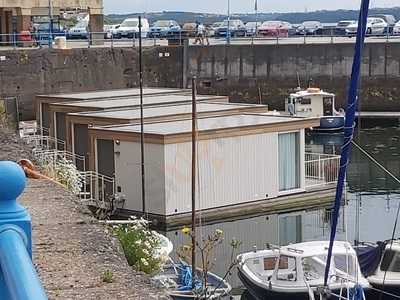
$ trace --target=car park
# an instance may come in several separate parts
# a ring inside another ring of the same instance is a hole
[[[82,19],[74,26],[70,28],[67,32],[67,36],[70,40],[71,39],[77,38],[84,39],[88,38],[88,31],[89,19],[89,15],[86,16],[86,17]]]
[[[176,21],[172,20],[158,20],[160,21],[156,21],[150,29],[149,33],[149,37],[156,38],[160,38],[175,37],[181,33],[181,28],[179,24]]]
[[[214,37],[216,33],[216,31],[218,28],[223,26],[223,22],[215,22],[210,26],[209,35],[209,36]]]
[[[372,17],[368,17],[366,27],[366,34],[371,35],[381,35],[385,33],[388,27],[388,24],[381,18]],[[352,24],[346,27],[346,34],[349,35],[355,35],[357,34],[358,26],[358,22],[354,23],[356,24]]]
[[[258,30],[258,33],[263,36],[282,37],[288,37],[289,33],[289,29],[288,25],[280,21],[267,21],[262,24]]]
[[[335,28],[335,35],[346,35],[346,28],[350,25],[355,24],[358,22],[354,20],[343,20],[338,22]]]
[[[284,21],[282,21],[282,24],[288,28],[288,35],[291,36],[295,35],[296,33],[296,29],[291,23]]]
[[[228,34],[228,26],[229,28],[229,33],[231,37],[242,37],[246,36],[246,28],[244,24],[241,20],[235,19],[231,20],[224,20],[222,26],[218,27],[215,32],[215,36],[218,37],[226,37]]]
[[[33,36],[36,42],[37,43],[41,45],[45,45],[49,43],[50,33],[50,26],[48,22],[46,23],[37,24],[35,32]],[[51,38],[53,40],[57,37],[62,36],[66,37],[67,35],[66,31],[63,28],[59,23],[52,23]]]
[[[393,29],[393,34],[396,35],[400,35],[400,19],[395,25]]]
[[[259,22],[248,22],[245,24],[246,30],[246,36],[255,36],[257,35],[258,29],[261,25],[263,23]]]
[[[372,18],[380,18],[384,20],[388,25],[386,29],[390,31],[387,32],[386,30],[384,33],[388,33],[392,34],[393,32],[394,27],[396,23],[396,20],[394,16],[393,15],[381,14],[376,14],[378,15],[369,16]]]
[[[138,38],[139,36],[139,19],[137,18],[129,18],[124,20],[116,31],[116,34],[117,38]],[[141,37],[145,39],[148,35],[149,31],[149,23],[147,19],[143,18],[141,20],[142,29],[141,27]]]
[[[323,26],[319,21],[305,21],[297,28],[296,33],[296,34],[301,35],[320,35],[322,34]]]

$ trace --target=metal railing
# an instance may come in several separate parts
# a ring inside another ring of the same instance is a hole
[[[86,170],[85,161],[85,157],[80,155],[75,154],[64,150],[59,150],[55,149],[51,150],[44,149],[46,150],[38,149],[33,149],[33,154],[36,160],[41,164],[45,164],[51,167],[52,165],[54,169],[57,163],[58,162],[64,160],[72,163],[76,166],[79,166],[77,165],[83,166],[83,167],[84,172]]]
[[[80,193],[80,197],[86,204],[94,206],[98,208],[106,209],[108,210],[112,209],[112,201],[115,195],[115,179],[92,171],[81,172],[83,180],[82,192]]]
[[[76,37],[72,36],[67,33],[55,33],[51,35],[47,33],[20,34],[16,33],[10,34],[0,34],[0,49],[37,48],[48,47],[50,43],[54,46],[56,37],[62,37],[66,39],[66,48],[116,47],[138,47],[139,43],[138,38],[135,34],[129,35],[126,37],[117,33],[103,32],[88,32]],[[305,35],[269,35],[253,34],[241,36],[233,36],[228,39],[224,36],[220,36],[210,35],[201,42],[197,43],[198,45],[251,44],[323,44],[350,43],[355,43],[354,35],[338,34],[333,30],[324,34]],[[185,40],[189,40],[189,45],[196,45],[196,33],[189,31],[182,31],[172,34],[161,36],[149,35],[143,38],[142,44],[144,47],[165,46],[170,44],[179,45],[183,45]],[[400,42],[400,35],[396,35],[387,33],[381,34],[367,34],[366,43],[383,42],[387,43],[396,42]]]
[[[44,135],[28,135],[23,138],[27,144],[32,145],[34,149],[45,150],[50,150],[57,149],[61,150],[65,149],[65,141],[57,139],[53,137]]]
[[[313,153],[305,153],[305,170],[306,186],[307,188],[321,186],[335,183],[337,181],[339,168],[340,164],[340,156],[336,155],[323,154]]]

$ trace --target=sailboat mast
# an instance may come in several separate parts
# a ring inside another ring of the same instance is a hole
[[[197,136],[197,117],[196,96],[197,90],[196,83],[196,77],[193,77],[192,80],[192,180],[191,184],[192,194],[192,290],[195,286],[195,282],[194,277],[196,266],[196,155],[197,149],[196,145],[197,141],[196,142]]]
[[[141,133],[140,137],[141,149],[141,172],[142,194],[142,211],[144,215],[146,212],[145,189],[145,171],[144,158],[145,160],[144,153],[144,122],[143,117],[144,119],[143,112],[143,79],[142,56],[142,23],[141,16],[138,17],[139,25],[139,79],[140,101],[140,117]]]

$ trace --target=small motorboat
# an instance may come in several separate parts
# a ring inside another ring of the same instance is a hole
[[[367,269],[372,269],[373,271],[366,274],[369,282],[374,289],[373,293],[377,300],[382,293],[382,299],[399,299],[400,295],[400,240],[396,240],[390,241],[390,240],[383,243],[378,243],[372,246],[368,245],[362,245],[358,247],[362,251],[358,250],[359,254],[359,258],[361,259],[361,255],[368,256],[370,259],[364,262]],[[367,252],[368,247],[369,251]]]
[[[167,289],[167,293],[171,298],[177,300],[194,299],[203,300],[201,299],[222,300],[226,300],[231,299],[230,294],[232,289],[228,282],[216,275],[210,272],[207,272],[207,289],[203,288],[204,275],[201,269],[196,269],[195,284],[195,289],[192,291],[192,268],[188,265],[184,263],[175,264],[171,259],[171,263],[164,266],[162,272],[152,278],[153,283],[159,287]]]
[[[341,109],[340,111],[336,111],[335,106],[335,95],[331,93],[328,93],[318,88],[309,88],[305,90],[300,90],[295,93],[290,94],[290,95],[285,102],[285,111],[293,116],[304,117],[316,117],[320,118],[320,126],[312,129],[319,131],[340,131],[344,129],[345,119],[344,111]]]
[[[319,299],[324,283],[324,278],[329,241],[315,241],[296,244],[280,247],[270,247],[265,250],[257,250],[239,255],[238,276],[254,299],[259,300],[271,299],[284,300],[300,300]],[[333,253],[328,283],[328,295],[330,295],[330,299],[339,299],[338,295],[347,296],[347,290],[352,290],[356,286],[361,287],[365,290],[369,288],[368,282],[361,273],[356,253],[349,243],[345,242],[335,241],[333,249]]]

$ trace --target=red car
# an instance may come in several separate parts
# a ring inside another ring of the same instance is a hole
[[[258,29],[258,33],[259,35],[277,37],[288,37],[289,33],[289,27],[284,23],[280,21],[265,21]]]

